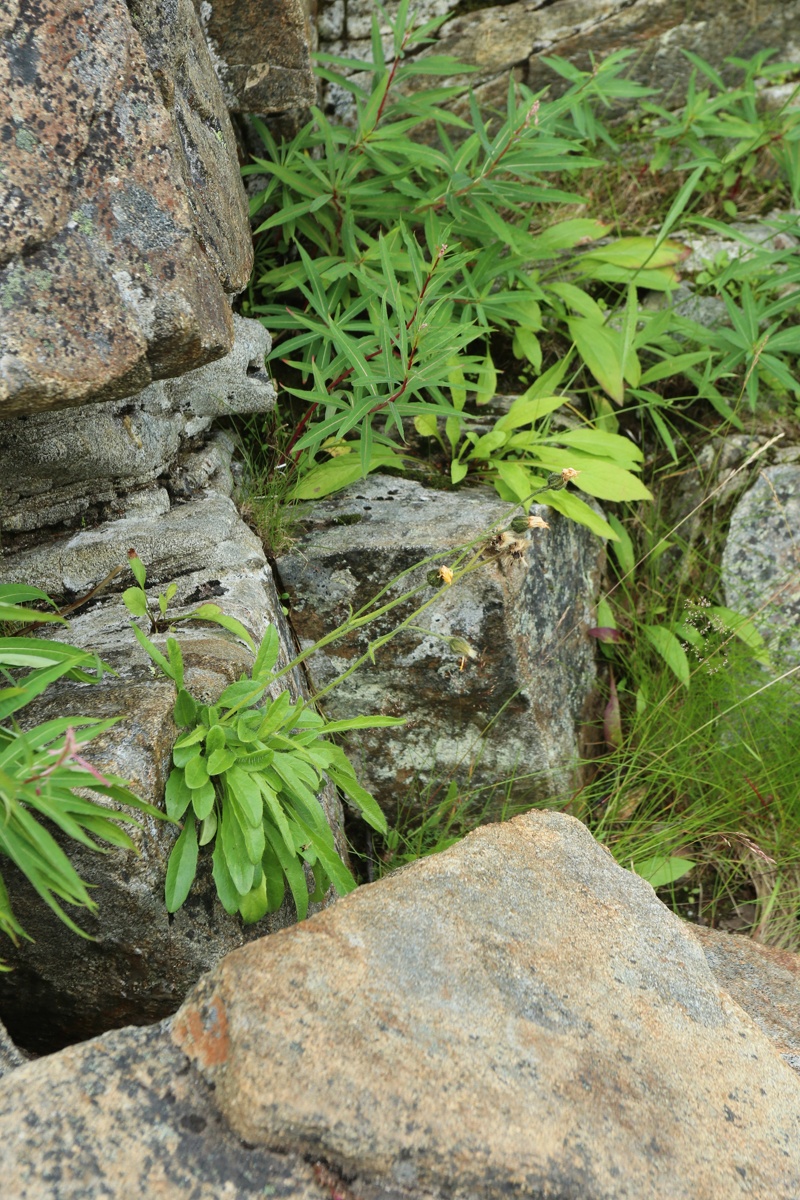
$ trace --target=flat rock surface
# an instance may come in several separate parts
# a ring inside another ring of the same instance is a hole
[[[717,980],[770,1038],[775,1047],[795,1070],[800,1072],[800,955],[783,949],[761,945],[750,938],[701,927],[693,927],[693,931],[699,938],[709,964]]]

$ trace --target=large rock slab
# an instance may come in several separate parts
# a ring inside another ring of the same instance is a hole
[[[7,8],[0,27],[0,91],[7,99],[0,122],[3,161],[0,176],[0,412],[5,416],[128,396],[155,380],[176,375],[226,354],[234,339],[229,297],[247,284],[252,258],[247,208],[239,174],[235,140],[216,76],[191,0],[161,6],[154,0],[46,0]]]
[[[750,938],[696,926],[693,931],[703,947],[708,963],[718,982],[749,1015],[770,1039],[787,1063],[800,1073],[800,955],[784,949],[762,945]]]
[[[411,784],[455,775],[477,787],[516,777],[515,794],[532,798],[569,787],[579,748],[577,729],[593,697],[594,646],[588,635],[603,562],[603,543],[587,530],[539,506],[551,529],[532,532],[523,557],[488,555],[484,567],[456,584],[376,656],[324,698],[326,711],[334,718],[372,712],[408,717],[408,726],[350,737],[348,744],[369,786],[388,810],[408,796]],[[511,510],[486,487],[442,493],[405,479],[373,476],[314,507],[307,518],[307,532],[277,564],[280,579],[292,598],[292,623],[304,649],[332,630],[399,574],[433,553],[452,551],[485,535]],[[371,641],[397,626],[434,593],[430,588],[361,631],[312,656],[307,663],[313,691],[343,673]],[[389,590],[395,596],[425,579],[429,568],[422,568]],[[464,638],[481,658],[466,662],[447,639]]]
[[[620,868],[579,822],[557,813],[531,813],[507,824],[483,828],[457,846],[362,889],[307,922],[236,951],[203,979],[176,1016],[156,1029],[121,1031],[17,1069],[0,1084],[0,1129],[8,1194],[39,1198],[158,1196],[266,1195],[372,1200],[492,1200],[510,1196],[591,1200],[732,1200],[737,1196],[792,1200],[800,1193],[800,1089],[796,1076],[761,1031],[718,984],[692,931],[664,907],[644,881]]]
[[[796,665],[800,656],[800,556],[796,533],[800,519],[800,464],[785,463],[764,469],[751,489],[743,496],[734,509],[722,558],[722,580],[726,606],[749,617],[766,641],[773,660],[782,670]]]

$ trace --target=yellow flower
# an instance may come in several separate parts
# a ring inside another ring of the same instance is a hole
[[[453,577],[453,572],[448,566],[443,566],[439,568],[438,574],[440,579],[448,586],[452,584],[454,576]]]

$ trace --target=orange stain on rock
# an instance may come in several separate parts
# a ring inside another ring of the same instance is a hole
[[[226,1011],[219,996],[215,996],[210,1003],[200,1008],[195,1004],[186,1005],[177,1015],[173,1025],[172,1038],[188,1057],[195,1059],[201,1067],[207,1068],[221,1065],[226,1062],[229,1054],[230,1044]]]

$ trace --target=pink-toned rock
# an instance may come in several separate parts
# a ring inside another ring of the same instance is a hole
[[[6,100],[0,120],[0,415],[7,416],[134,394],[153,380],[179,374],[226,354],[233,342],[233,326],[227,293],[242,289],[249,275],[252,251],[233,133],[191,0],[179,0],[168,16],[151,0],[138,0],[128,8],[121,0],[45,0],[22,4],[7,14],[0,32],[0,92]]]

